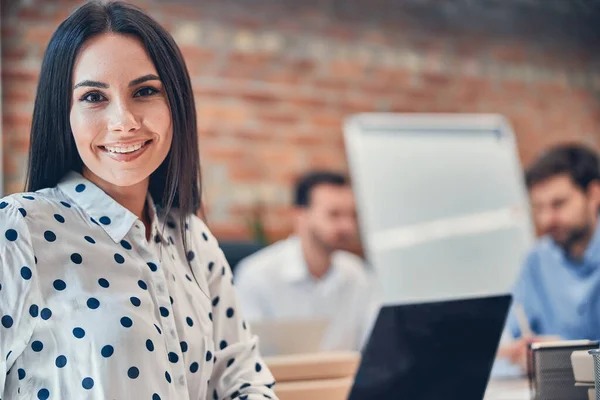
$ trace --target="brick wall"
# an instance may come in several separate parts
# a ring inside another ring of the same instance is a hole
[[[465,0],[445,3],[432,0],[367,0],[344,1],[328,0],[292,1],[258,0],[250,3],[239,0],[203,1],[196,4],[184,0],[164,2],[136,1],[170,30],[183,50],[192,77],[198,109],[205,198],[209,222],[219,237],[247,237],[246,221],[258,203],[263,204],[265,225],[272,240],[286,234],[291,230],[290,212],[291,186],[295,176],[310,168],[346,169],[341,126],[344,116],[363,111],[420,112],[491,112],[506,115],[516,131],[521,159],[527,164],[540,149],[559,141],[578,140],[600,147],[600,76],[596,54],[598,9],[578,2],[580,9],[569,9],[564,2],[527,0],[470,2]],[[2,115],[5,192],[21,191],[25,174],[29,124],[41,58],[49,37],[60,21],[81,2],[73,1],[2,0]]]

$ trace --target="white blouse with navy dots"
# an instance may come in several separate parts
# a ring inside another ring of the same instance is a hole
[[[12,195],[0,201],[0,399],[119,400],[254,399],[275,398],[272,388],[273,378],[258,354],[256,342],[239,312],[230,269],[215,239],[198,217],[190,216],[185,227],[188,251],[186,255],[177,219],[155,210],[150,197],[148,201],[152,218],[152,240],[146,241],[145,226],[137,217],[79,174],[71,172],[56,187],[33,193]]]

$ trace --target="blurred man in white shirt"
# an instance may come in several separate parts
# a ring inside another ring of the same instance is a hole
[[[340,249],[347,248],[356,239],[357,229],[355,203],[351,187],[343,175],[330,172],[313,172],[302,177],[297,184],[295,196],[295,234],[260,251],[241,261],[236,270],[236,284],[244,313],[250,321],[268,320],[315,319],[326,319],[330,322],[322,346],[322,350],[360,350],[367,337],[378,310],[374,294],[373,279],[365,267],[361,258]]]

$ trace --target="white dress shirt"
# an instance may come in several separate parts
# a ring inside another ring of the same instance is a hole
[[[144,223],[97,187],[77,173],[69,173],[58,186],[33,193],[12,195],[0,200],[0,399],[112,400],[259,399],[276,397],[271,389],[273,377],[259,356],[255,340],[243,319],[232,283],[231,272],[215,239],[198,217],[190,216],[185,228],[188,250],[186,254],[175,214],[164,216],[148,198],[152,220],[152,239],[147,242]]]
[[[348,252],[340,251],[333,253],[330,269],[321,279],[315,279],[309,272],[302,253],[299,237],[291,237],[265,248],[241,261],[236,270],[235,282],[245,315],[250,321],[284,319],[326,319],[330,321],[322,346],[322,350],[360,350],[369,334],[379,307],[375,299],[373,279],[360,258]]]

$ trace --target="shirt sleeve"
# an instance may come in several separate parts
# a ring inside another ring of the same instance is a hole
[[[521,337],[522,333],[515,313],[515,305],[520,304],[523,308],[527,317],[530,326],[534,334],[542,334],[536,330],[536,325],[534,322],[538,308],[536,304],[535,281],[534,275],[539,263],[537,254],[534,249],[527,257],[525,261],[518,279],[513,288],[512,293],[513,297],[505,329],[507,334],[511,336],[515,339]]]
[[[277,398],[272,388],[275,384],[274,379],[267,366],[260,356],[256,337],[252,336],[240,309],[240,303],[233,282],[232,272],[221,249],[219,248],[216,239],[201,222],[193,234],[193,241],[203,241],[218,262],[209,273],[208,280],[209,293],[212,298],[213,308],[213,333],[215,345],[215,363],[209,385],[208,399],[224,399],[239,398],[251,400]]]
[[[35,258],[28,228],[18,204],[10,199],[0,200],[0,367],[0,399],[4,398],[6,375],[16,360],[24,350],[31,338],[38,318],[38,314],[41,298],[38,286],[38,280],[35,267]]]

